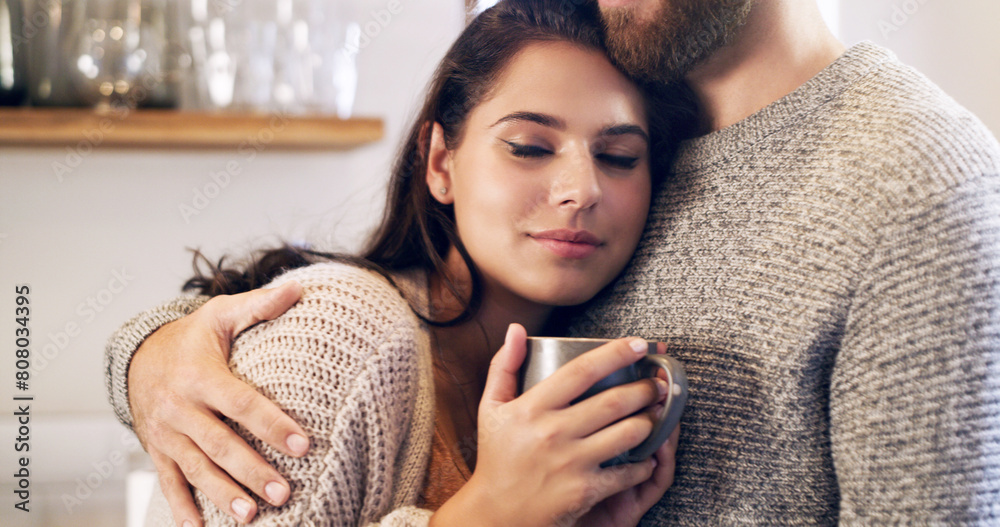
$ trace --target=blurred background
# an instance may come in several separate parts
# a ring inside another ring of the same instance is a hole
[[[284,240],[335,250],[354,250],[379,217],[389,163],[434,67],[467,20],[464,0],[104,0],[0,0],[0,104],[28,104],[45,109],[95,106],[110,112],[113,128],[156,108],[308,118],[349,123],[381,119],[382,137],[335,149],[280,145],[283,128],[267,117],[236,128],[245,139],[230,146],[199,147],[198,125],[180,128],[168,146],[116,147],[81,129],[78,142],[53,147],[0,143],[0,302],[4,304],[0,333],[14,339],[15,286],[29,285],[33,358],[30,390],[15,390],[13,352],[0,359],[0,472],[0,522],[4,525],[127,525],[127,476],[141,473],[145,460],[135,440],[114,418],[104,395],[103,349],[108,335],[130,316],[175,295],[192,270],[189,248],[200,248],[210,256],[246,253],[249,249]],[[827,21],[847,45],[866,39],[891,49],[975,113],[997,134],[1000,130],[1000,39],[996,30],[1000,4],[994,0],[820,0]],[[13,396],[32,395],[30,425],[30,513],[14,510],[18,452],[12,448],[18,433]],[[10,114],[0,112],[0,133],[17,129]],[[13,51],[26,39],[31,52],[21,60]],[[146,499],[140,482],[133,487]]]

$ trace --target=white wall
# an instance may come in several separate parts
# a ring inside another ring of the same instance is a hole
[[[465,22],[462,0],[402,0],[403,8],[359,54],[360,76],[356,115],[382,117],[386,124],[386,139],[356,150],[338,153],[264,151],[252,161],[234,151],[93,150],[72,173],[59,180],[51,164],[68,161],[65,148],[0,148],[0,313],[0,334],[6,339],[0,359],[0,468],[0,516],[29,525],[59,525],[68,512],[77,514],[71,524],[108,524],[83,521],[78,513],[120,484],[120,466],[113,478],[104,478],[79,508],[64,506],[61,497],[75,494],[77,477],[84,481],[115,453],[127,452],[105,397],[102,357],[106,338],[128,317],[178,293],[182,280],[190,275],[190,256],[184,247],[201,247],[211,255],[242,251],[276,235],[293,240],[309,239],[326,247],[354,247],[380,213],[384,182],[402,130],[413,113],[433,69]],[[37,510],[29,515],[13,513],[11,488],[14,461],[13,381],[14,284],[31,286],[31,329],[34,355],[49,354],[31,380],[33,437],[31,469]],[[210,173],[222,170],[233,159],[242,169],[202,212],[185,220],[178,207],[191,204],[196,191],[211,183]],[[389,0],[362,0],[362,24],[373,19],[372,11],[384,10]],[[40,490],[55,492],[51,506],[42,506]],[[80,329],[72,336],[64,331],[68,323]],[[87,306],[92,297],[101,311]],[[113,510],[125,521],[120,505]]]
[[[979,117],[995,135],[1000,135],[1000,25],[1000,3],[996,0],[840,0],[839,35],[847,45],[866,39],[891,49],[906,63],[918,69]]]

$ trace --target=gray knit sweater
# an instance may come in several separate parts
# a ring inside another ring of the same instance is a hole
[[[663,500],[646,515],[643,525],[798,524],[1000,524],[1000,146],[982,124],[920,74],[900,64],[892,54],[871,44],[859,44],[796,91],[736,125],[684,144],[670,178],[655,202],[643,242],[624,276],[573,329],[574,334],[607,337],[635,335],[664,340],[687,368],[691,396],[682,427],[675,483]]]
[[[642,246],[622,278],[573,328],[574,335],[607,336],[637,335],[666,341],[687,367],[691,394],[683,422],[675,483],[663,500],[646,515],[643,525],[960,523],[1000,524],[1000,147],[982,124],[927,80],[875,45],[860,44],[795,92],[732,127],[687,143],[654,205]],[[198,301],[168,305],[123,327],[108,349],[109,392],[120,418],[130,422],[125,381],[130,354],[151,330],[196,308]]]

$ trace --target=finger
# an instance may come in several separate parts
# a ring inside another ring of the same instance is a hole
[[[601,500],[625,490],[633,488],[649,480],[657,467],[658,462],[654,456],[640,462],[622,464],[600,469],[596,476],[598,494]]]
[[[198,412],[190,416],[181,432],[187,434],[197,446],[216,465],[245,487],[273,505],[278,506],[284,503],[290,495],[290,487],[286,480],[256,451],[228,426],[212,414]]]
[[[148,451],[156,469],[162,492],[167,501],[176,525],[186,527],[202,527],[202,522],[201,516],[194,502],[191,490],[178,466],[154,448]]]
[[[653,429],[653,418],[645,412],[635,416],[624,419],[597,431],[583,440],[582,445],[581,458],[595,464],[599,464],[614,458],[641,444],[650,434]]]
[[[654,455],[657,461],[657,465],[653,472],[652,477],[638,486],[637,491],[637,501],[643,506],[647,508],[658,502],[673,483],[676,466],[676,453],[680,427],[678,426],[664,444]]]
[[[512,323],[508,328],[503,346],[494,356],[490,364],[482,399],[484,405],[488,402],[493,406],[511,401],[517,397],[518,383],[518,373],[526,353],[526,332],[522,325]]]
[[[584,437],[606,427],[611,424],[644,408],[650,407],[665,395],[669,385],[663,379],[656,378],[642,380],[610,388],[592,396],[566,409],[564,414],[566,422],[564,429],[575,437]]]
[[[301,457],[307,452],[309,445],[308,434],[275,403],[247,384],[233,376],[227,370],[224,376],[214,380],[214,387],[205,394],[207,406],[213,408],[242,425],[253,435],[259,438],[280,452],[296,457]]]
[[[212,305],[207,314],[212,316],[219,334],[228,336],[228,340],[249,327],[259,322],[275,318],[289,309],[301,298],[302,288],[297,281],[289,281],[276,288],[266,289],[259,289],[234,295],[214,297],[206,306]]]
[[[543,407],[557,408],[566,406],[603,378],[620,369],[636,362],[648,352],[648,344],[645,340],[633,338],[615,340],[587,352],[575,358],[558,369],[550,376],[531,389],[537,393],[538,401]]]
[[[217,466],[186,436],[179,441],[173,442],[169,450],[165,449],[162,453],[177,464],[186,480],[194,487],[198,489],[218,508],[238,521],[244,523],[249,522],[257,512],[257,506],[253,499],[223,471]]]

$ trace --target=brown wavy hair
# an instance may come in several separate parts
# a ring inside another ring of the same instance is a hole
[[[341,261],[376,271],[391,281],[390,272],[422,267],[438,273],[454,295],[465,302],[463,313],[450,320],[429,320],[415,310],[426,322],[438,326],[451,326],[471,319],[481,303],[481,276],[457,234],[452,206],[439,203],[432,197],[424,181],[430,140],[430,123],[440,123],[447,149],[459,147],[470,111],[487,99],[508,62],[529,43],[543,41],[563,41],[605,53],[600,18],[594,3],[581,0],[503,0],[474,19],[459,36],[436,69],[424,101],[395,159],[389,183],[386,211],[379,226],[359,255],[333,254],[288,245],[259,252],[241,265],[226,268],[226,257],[214,264],[195,250],[195,275],[183,287],[207,295],[233,294],[259,288],[285,271],[321,261]],[[655,183],[667,170],[678,142],[692,135],[696,124],[696,110],[691,92],[683,84],[651,85],[637,83],[645,98],[650,134],[651,171]],[[472,277],[471,294],[466,299],[445,272],[445,256],[452,245],[459,251]]]

